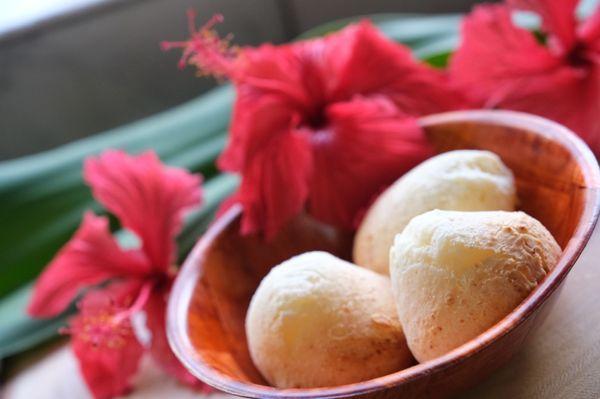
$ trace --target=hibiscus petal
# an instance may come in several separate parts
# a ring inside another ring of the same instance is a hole
[[[443,74],[414,59],[409,49],[388,39],[376,28],[370,22],[365,20],[359,24],[350,26],[342,31],[326,38],[326,47],[327,77],[326,81],[330,81],[329,101],[348,101],[355,95],[383,94],[392,99],[402,112],[412,115],[420,115],[460,108],[466,105],[460,94],[451,88]]]
[[[318,60],[318,52],[314,49],[319,47],[321,39],[287,45],[274,46],[267,43],[256,48],[245,48],[238,64],[237,76],[234,81],[239,86],[249,86],[262,94],[282,96],[287,101],[297,107],[306,109],[311,107],[313,102],[322,94],[323,75]],[[303,49],[307,48],[312,52],[313,58],[303,57]]]
[[[531,77],[544,77],[561,67],[561,60],[553,55],[545,47],[538,43],[532,33],[513,24],[511,17],[510,9],[502,5],[485,5],[476,7],[473,12],[464,19],[462,27],[462,42],[451,60],[450,69],[451,78],[457,84],[473,99],[484,103],[488,106],[495,106],[510,101],[510,97],[520,97],[518,91],[543,91],[548,88],[544,81],[530,81]]]
[[[104,289],[89,292],[80,303],[80,314],[71,320],[69,331],[72,336],[72,348],[78,360],[81,372],[88,387],[96,399],[112,398],[127,393],[131,388],[131,380],[137,371],[144,349],[138,341],[128,318],[119,319],[118,314],[127,310],[137,294],[140,284],[134,283],[113,284]]]
[[[244,210],[241,229],[244,234],[256,232],[262,228],[268,240],[272,238],[282,226],[302,210],[308,194],[308,179],[312,172],[312,159],[309,145],[307,140],[303,135],[293,132],[289,132],[271,139],[260,152],[255,155],[252,161],[243,172],[243,177],[238,196]]]
[[[596,61],[584,58],[572,66],[570,58],[560,57],[536,41],[532,33],[513,24],[511,18],[510,9],[502,5],[479,6],[463,23],[463,42],[451,60],[450,70],[453,81],[472,97],[488,107],[496,107],[534,113],[562,123],[575,131],[587,142],[595,153],[600,154],[600,122],[596,115],[600,105],[600,64]]]
[[[175,252],[175,237],[182,227],[182,219],[184,211],[199,204],[201,198],[200,178],[183,170],[164,166],[154,152],[147,152],[138,156],[130,156],[121,151],[107,151],[99,157],[86,160],[84,168],[84,177],[92,188],[95,197],[120,219],[123,226],[131,230],[141,238],[144,251],[152,263],[153,268],[164,271],[171,265]]]
[[[355,228],[358,222],[357,217],[368,204],[372,197],[407,171],[431,155],[433,152],[415,118],[401,115],[389,99],[379,97],[369,98],[358,97],[349,102],[335,104],[329,108],[327,114],[332,124],[330,132],[317,133],[312,139],[314,150],[314,164],[315,172],[311,180],[309,200],[309,212],[321,220],[349,228]]]
[[[230,141],[226,149],[219,159],[219,167],[223,170],[242,173],[243,178],[235,200],[243,205],[242,231],[244,234],[264,231],[267,237],[272,237],[280,227],[298,213],[302,208],[307,197],[307,183],[310,172],[310,150],[308,143],[302,135],[292,132],[299,117],[290,101],[280,95],[264,93],[246,85],[240,85],[238,89],[238,97],[235,108]]]
[[[337,154],[347,150],[341,139],[332,145],[328,143],[336,127],[327,110],[332,104],[353,102],[355,96],[389,98],[385,107],[390,113],[385,122],[373,122],[387,127],[373,130],[397,129],[390,152],[404,156],[391,162],[386,158],[380,163],[384,168],[393,166],[398,174],[408,164],[415,165],[410,159],[422,159],[423,148],[411,142],[410,132],[420,132],[414,120],[407,122],[404,115],[417,115],[460,107],[466,103],[450,86],[445,75],[417,62],[408,50],[387,39],[366,21],[325,37],[281,46],[261,46],[255,49],[244,48],[239,57],[234,81],[237,91],[230,140],[218,163],[221,169],[242,174],[242,183],[235,197],[243,206],[242,233],[264,231],[267,237],[272,237],[280,227],[303,209],[310,195],[310,211],[325,220],[347,227],[351,226],[357,210],[364,206],[377,187],[389,183],[389,170],[364,172],[349,168],[345,156]],[[340,191],[347,195],[351,179],[362,173],[365,189],[347,200],[332,194],[337,181],[345,187]],[[372,160],[374,156],[359,152],[350,144],[349,152],[358,164]],[[313,178],[313,151],[317,152],[326,171],[314,170],[316,184],[309,181]],[[328,171],[337,169],[348,172],[346,176],[335,176]],[[348,134],[351,143],[363,140]],[[397,139],[405,134],[400,151]],[[385,144],[378,147],[366,140],[373,149],[380,150]],[[355,127],[349,121],[345,131],[350,131]],[[368,120],[370,109],[361,114]],[[324,209],[332,203],[336,209]],[[309,194],[309,187],[318,191]],[[336,160],[342,160],[343,165],[337,165]],[[329,183],[325,177],[332,177]]]
[[[34,291],[28,309],[29,314],[36,317],[52,317],[64,310],[83,288],[96,285],[110,278],[133,276],[143,276],[151,271],[149,264],[144,256],[138,251],[125,251],[120,248],[108,229],[108,219],[96,216],[92,213],[86,213],[80,227],[73,237],[61,250],[47,267],[35,284]]]
[[[595,11],[580,27],[578,32],[581,39],[588,45],[596,49],[596,51],[600,53],[600,5],[598,5]]]
[[[186,370],[173,353],[168,343],[166,335],[166,316],[167,294],[168,290],[154,292],[149,299],[146,306],[146,321],[148,329],[152,332],[152,337],[150,351],[157,364],[167,373],[178,379],[182,383],[208,393],[213,389],[200,381]]]
[[[254,155],[261,152],[265,145],[275,136],[288,132],[298,118],[297,112],[287,99],[281,95],[267,94],[248,85],[237,86],[237,95],[232,122],[230,138],[226,148],[217,162],[221,170],[233,172],[238,172],[247,167]]]
[[[535,12],[542,18],[543,30],[557,39],[555,45],[564,53],[570,50],[576,42],[576,28],[577,22],[575,12],[579,0],[508,0],[508,3],[515,8]]]

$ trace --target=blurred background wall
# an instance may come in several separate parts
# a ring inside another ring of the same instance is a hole
[[[281,43],[314,26],[334,19],[362,14],[395,12],[426,13],[459,12],[468,10],[475,0],[189,0],[51,0],[57,4],[77,3],[82,6],[55,13],[47,18],[42,15],[35,19],[24,16],[21,25],[14,23],[21,10],[11,8],[28,2],[33,8],[47,0],[0,0],[0,159],[8,159],[46,149],[120,125],[169,108],[197,96],[215,84],[209,79],[198,79],[191,68],[177,71],[178,51],[162,53],[158,45],[161,40],[180,40],[188,36],[184,11],[191,7],[197,9],[201,22],[218,11],[225,15],[225,22],[218,28],[222,32],[233,32],[238,44],[255,44],[266,41]]]

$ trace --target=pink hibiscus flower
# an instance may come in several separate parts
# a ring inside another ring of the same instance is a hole
[[[174,263],[176,250],[175,237],[182,227],[182,216],[186,210],[199,204],[201,199],[200,178],[182,170],[163,166],[153,152],[131,157],[120,151],[108,151],[97,158],[88,159],[84,166],[84,178],[91,187],[95,198],[119,219],[123,227],[136,234],[141,242],[141,248],[124,250],[110,233],[108,219],[90,213],[86,214],[77,232],[55,257],[37,281],[28,311],[33,317],[53,317],[60,313],[80,294],[85,293],[79,304],[79,314],[72,319],[66,331],[72,335],[72,348],[78,359],[82,375],[95,398],[110,398],[127,392],[143,353],[146,349],[166,371],[185,383],[196,386],[201,385],[178,361],[167,344],[165,326],[166,301],[175,273]],[[153,336],[147,349],[139,342],[132,326],[131,317],[142,309],[146,314],[146,324]]]
[[[197,32],[191,22],[191,38],[188,42],[163,43],[163,48],[180,47],[184,49],[182,66],[188,62],[197,66],[201,72],[229,78],[235,86],[237,93],[231,126],[231,136],[226,149],[218,161],[222,170],[242,174],[242,183],[233,200],[243,204],[242,233],[264,231],[268,237],[273,236],[282,225],[304,209],[320,220],[345,228],[355,228],[358,215],[375,194],[432,153],[415,116],[461,107],[465,103],[449,87],[442,73],[417,62],[408,49],[387,39],[367,20],[322,38],[278,46],[267,44],[254,48],[231,48],[228,40],[222,40],[210,29],[221,18],[217,16]]]
[[[462,28],[462,42],[451,62],[450,71],[452,79],[474,100],[487,107],[496,107],[524,111],[540,115],[562,123],[574,130],[588,143],[596,155],[600,155],[600,120],[597,115],[600,104],[600,8],[586,22],[578,23],[575,13],[578,0],[511,0],[504,4],[479,6],[464,20]],[[511,13],[515,10],[533,11],[542,18],[542,41],[529,31],[514,24]]]

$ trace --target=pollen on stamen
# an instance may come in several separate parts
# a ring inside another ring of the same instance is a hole
[[[72,336],[76,339],[83,341],[98,349],[119,349],[126,345],[129,339],[134,336],[134,332],[130,324],[123,319],[115,316],[123,309],[118,309],[112,301],[108,308],[82,310],[80,314],[71,320],[69,326],[60,330],[60,334],[67,334]]]
[[[222,39],[214,29],[217,24],[223,22],[223,16],[220,14],[215,14],[201,27],[198,30],[195,25],[196,13],[194,10],[188,10],[187,16],[190,34],[190,39],[186,41],[179,41],[175,42],[163,41],[160,45],[162,50],[169,50],[175,48],[183,48],[183,53],[178,66],[182,68],[189,64],[197,67],[198,71],[198,75],[203,76],[209,75],[218,79],[231,78],[233,74],[235,61],[238,57],[240,51],[238,47],[231,44],[233,36],[229,34]]]

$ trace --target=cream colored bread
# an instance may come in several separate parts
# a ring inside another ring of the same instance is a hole
[[[324,252],[311,252],[294,257],[272,269],[260,284],[251,301],[246,320],[246,332],[251,356],[256,366],[269,383],[278,388],[300,388],[333,386],[366,380],[398,371],[414,363],[399,323],[388,278],[351,264]]]
[[[390,266],[392,285],[399,316],[411,351],[418,361],[423,362],[439,356],[461,345],[485,331],[513,310],[538,284],[556,264],[561,254],[561,249],[552,236],[540,222],[522,212],[463,212],[434,210],[415,217],[396,238],[390,253]]]
[[[368,211],[357,232],[355,239],[353,253],[354,262],[382,274],[389,274],[389,251],[396,234],[401,232],[413,217],[434,209],[469,211],[504,210],[511,211],[515,209],[516,198],[513,174],[502,162],[498,156],[488,151],[461,150],[444,153],[429,159],[413,169],[388,188],[375,202]]]

